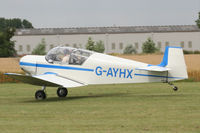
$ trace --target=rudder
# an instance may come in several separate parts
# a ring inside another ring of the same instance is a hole
[[[168,81],[178,80],[187,79],[188,77],[187,70],[184,58],[183,49],[181,47],[167,46],[165,50],[165,51],[164,55],[163,60],[159,66],[164,67],[165,67],[169,68],[167,78],[168,76]]]

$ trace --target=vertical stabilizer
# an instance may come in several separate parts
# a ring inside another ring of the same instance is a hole
[[[176,80],[187,79],[188,77],[187,70],[184,58],[183,49],[180,47],[167,46],[165,50],[165,51],[164,55],[163,60],[159,66],[164,67],[166,67],[170,69],[168,72],[168,80],[171,81]]]

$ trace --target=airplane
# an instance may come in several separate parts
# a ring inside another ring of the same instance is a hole
[[[174,91],[178,91],[178,88],[172,84],[172,81],[187,79],[188,77],[187,71],[182,48],[173,46],[166,46],[164,54],[163,59],[161,63],[157,65],[153,65],[145,63],[104,54],[82,49],[73,48],[69,47],[58,46],[50,50],[45,56],[33,55],[27,55],[21,58],[19,64],[21,68],[26,74],[26,75],[19,74],[15,73],[4,73],[7,75],[22,82],[31,84],[36,85],[42,86],[41,90],[36,91],[35,96],[36,100],[42,100],[46,98],[46,87],[49,86],[58,87],[57,92],[58,97],[65,97],[69,94],[67,88],[79,87],[88,85],[111,84],[136,83],[158,82],[162,82],[167,83],[172,86]]]

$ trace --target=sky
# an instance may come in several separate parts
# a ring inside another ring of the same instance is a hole
[[[17,18],[26,19],[32,23],[35,28],[53,28],[76,27],[91,27],[114,26],[140,26],[163,25],[191,25],[195,24],[195,20],[198,19],[198,13],[200,10],[200,0],[0,0],[0,17],[9,18]]]

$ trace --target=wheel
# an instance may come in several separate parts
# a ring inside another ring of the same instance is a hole
[[[68,93],[68,90],[67,89],[63,87],[59,87],[57,91],[57,95],[60,97],[66,97]]]
[[[174,86],[173,89],[175,91],[179,90],[178,89],[178,87]]]
[[[42,100],[46,98],[46,95],[44,91],[42,90],[38,90],[37,92],[36,90],[35,97],[37,100]]]

